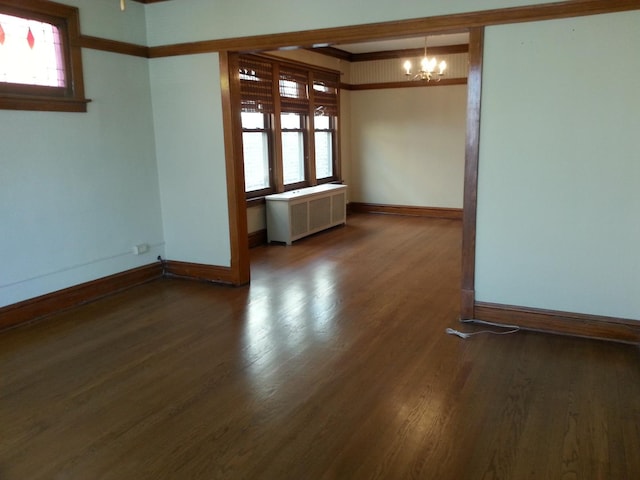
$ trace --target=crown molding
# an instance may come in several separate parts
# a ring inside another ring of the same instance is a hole
[[[335,47],[322,47],[318,48],[307,48],[307,50],[343,60],[351,62],[359,62],[422,56],[424,52],[424,48],[405,49],[371,52],[356,54],[345,51]],[[459,44],[457,45],[429,47],[428,52],[435,55],[445,55],[463,53],[467,53],[469,49],[468,44]]]

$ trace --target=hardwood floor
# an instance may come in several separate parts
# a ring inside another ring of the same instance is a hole
[[[477,328],[458,324],[461,227],[460,221],[359,214],[350,216],[348,225],[299,241],[291,247],[267,246],[252,249],[252,285],[236,288],[175,280],[159,280],[63,313],[34,325],[0,333],[0,480],[279,479],[640,479],[640,349],[634,346],[524,332],[503,336],[478,336],[465,340],[444,334],[446,326],[469,331]]]

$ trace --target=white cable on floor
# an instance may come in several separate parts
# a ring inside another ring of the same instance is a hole
[[[491,322],[473,319],[467,319],[465,320],[459,320],[463,323],[477,323],[502,328],[508,328],[511,330],[505,331],[495,331],[485,330],[473,332],[461,332],[457,330],[450,328],[446,328],[445,332],[448,334],[453,335],[459,336],[460,338],[467,339],[475,335],[482,334],[486,334],[503,335],[515,333],[520,331],[520,327],[512,325],[506,325],[493,323]]]

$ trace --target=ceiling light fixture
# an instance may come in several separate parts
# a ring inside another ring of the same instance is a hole
[[[438,62],[434,56],[430,60],[427,56],[427,37],[425,37],[424,48],[424,55],[420,63],[420,70],[414,75],[412,72],[412,65],[410,60],[406,60],[403,65],[405,71],[405,75],[408,80],[421,80],[432,81],[430,80],[440,81],[445,72],[447,65],[444,60]]]
[[[121,11],[124,11],[126,7],[125,2],[125,0],[120,0],[120,7]]]

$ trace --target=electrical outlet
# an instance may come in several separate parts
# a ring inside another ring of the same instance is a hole
[[[149,251],[149,245],[145,243],[141,244],[139,244],[134,246],[132,250],[134,255],[140,255],[145,253]]]

